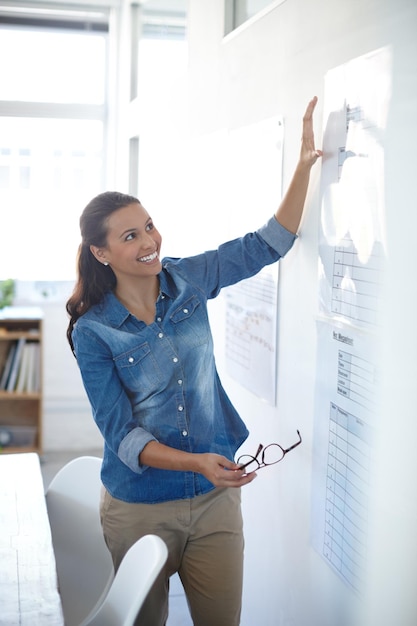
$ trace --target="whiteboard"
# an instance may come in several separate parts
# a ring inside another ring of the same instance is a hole
[[[317,361],[315,389],[315,414],[311,533],[313,546],[342,580],[358,593],[363,588],[366,577],[369,530],[369,514],[372,498],[374,447],[380,412],[378,392],[379,364],[376,336],[379,324],[380,304],[386,255],[384,185],[384,137],[391,90],[391,53],[388,47],[353,60],[327,73],[325,88],[325,132],[323,144],[324,155],[322,171],[319,258],[319,317],[317,321]]]

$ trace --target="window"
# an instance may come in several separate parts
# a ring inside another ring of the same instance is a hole
[[[0,117],[0,235],[0,258],[1,278],[11,278],[44,280],[71,279],[75,274],[75,254],[79,240],[78,217],[83,207],[102,185],[102,165],[103,129],[101,121],[89,120]]]
[[[136,34],[137,39],[132,47],[133,82],[131,92],[132,99],[136,93],[135,112],[137,126],[133,128],[130,140],[130,168],[129,189],[131,193],[162,207],[170,206],[172,200],[171,191],[168,185],[161,185],[160,173],[161,165],[169,152],[169,146],[176,142],[177,134],[186,110],[186,77],[188,58],[186,2],[182,0],[166,3],[170,10],[160,8],[157,1],[150,0],[143,5],[140,28]],[[135,24],[134,13],[130,24]]]
[[[63,103],[104,104],[105,92],[105,68],[104,64],[105,40],[102,34],[95,34],[47,29],[2,27],[0,41],[0,57],[9,61],[0,63],[0,100]]]
[[[24,280],[66,280],[75,278],[75,251],[79,242],[78,218],[85,204],[103,187],[106,98],[107,23],[104,18],[92,28],[82,21],[49,19],[16,19],[4,19],[0,13],[0,57],[9,61],[0,65],[0,279],[13,278]]]
[[[261,15],[277,6],[286,0],[225,0],[225,36],[255,16]]]

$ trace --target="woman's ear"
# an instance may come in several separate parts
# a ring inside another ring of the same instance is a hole
[[[105,253],[102,248],[99,248],[93,245],[90,245],[90,250],[95,258],[102,264],[104,265],[108,265],[108,261],[107,263],[105,256]]]

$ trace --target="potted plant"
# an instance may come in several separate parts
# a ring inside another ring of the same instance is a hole
[[[0,282],[0,310],[7,306],[11,306],[13,302],[14,295],[15,289],[15,281],[12,279],[8,279]]]

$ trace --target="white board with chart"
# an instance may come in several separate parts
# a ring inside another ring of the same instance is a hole
[[[312,510],[312,541],[315,548],[346,584],[356,591],[360,591],[365,576],[368,546],[369,509],[372,495],[374,441],[379,417],[377,331],[380,323],[381,297],[386,257],[384,185],[384,138],[391,87],[391,60],[389,47],[355,59],[329,72],[326,78],[324,110],[325,115],[324,152],[322,173],[319,254],[319,316],[317,322],[317,353]]]

